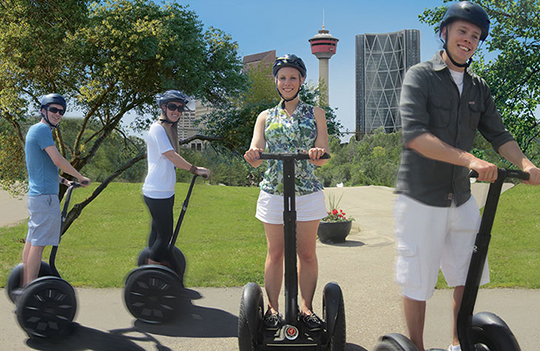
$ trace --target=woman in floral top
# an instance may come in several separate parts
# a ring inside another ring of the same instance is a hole
[[[259,158],[259,153],[265,151],[271,153],[288,153],[307,152],[311,159],[297,161],[296,172],[297,246],[297,253],[299,261],[299,282],[302,301],[302,319],[309,330],[321,330],[321,321],[312,311],[312,302],[318,275],[318,265],[316,253],[316,238],[319,220],[327,215],[321,181],[314,176],[314,169],[328,161],[319,158],[328,151],[328,136],[324,110],[305,104],[299,100],[298,94],[306,77],[306,68],[302,60],[294,55],[286,55],[275,59],[273,70],[277,90],[281,98],[280,103],[273,108],[263,111],[257,118],[250,148],[244,155],[245,160],[256,168],[263,162]],[[268,160],[268,168],[260,185],[261,190],[257,205],[257,216],[264,224],[268,248],[265,266],[265,287],[269,301],[264,320],[266,328],[272,330],[278,329],[283,320],[279,312],[278,300],[281,289],[283,274],[284,244],[283,221],[283,170],[281,161]]]

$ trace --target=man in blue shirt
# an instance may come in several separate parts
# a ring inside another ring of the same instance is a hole
[[[28,224],[28,234],[22,256],[24,266],[23,287],[38,277],[43,251],[46,245],[58,245],[60,237],[61,223],[59,197],[59,183],[68,185],[70,182],[58,175],[58,169],[77,178],[81,186],[87,186],[90,180],[79,173],[59,152],[53,140],[52,130],[57,127],[66,110],[66,101],[61,95],[54,93],[43,97],[40,108],[41,118],[40,122],[32,126],[27,133],[25,147],[27,168],[29,179],[28,209],[30,216]]]

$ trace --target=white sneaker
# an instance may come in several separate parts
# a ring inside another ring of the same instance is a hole
[[[459,344],[455,346],[451,344],[450,345],[448,348],[448,351],[461,351],[461,348]]]

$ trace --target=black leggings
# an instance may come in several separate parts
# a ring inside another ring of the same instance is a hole
[[[169,254],[167,250],[167,247],[173,234],[173,216],[174,194],[172,197],[165,199],[154,199],[144,196],[144,200],[150,212],[152,219],[151,229],[148,242],[149,252],[149,259],[160,262],[169,259]]]

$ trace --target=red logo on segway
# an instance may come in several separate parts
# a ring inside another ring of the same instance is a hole
[[[298,329],[295,327],[290,325],[286,325],[285,328],[285,337],[289,340],[295,340],[298,336]]]

